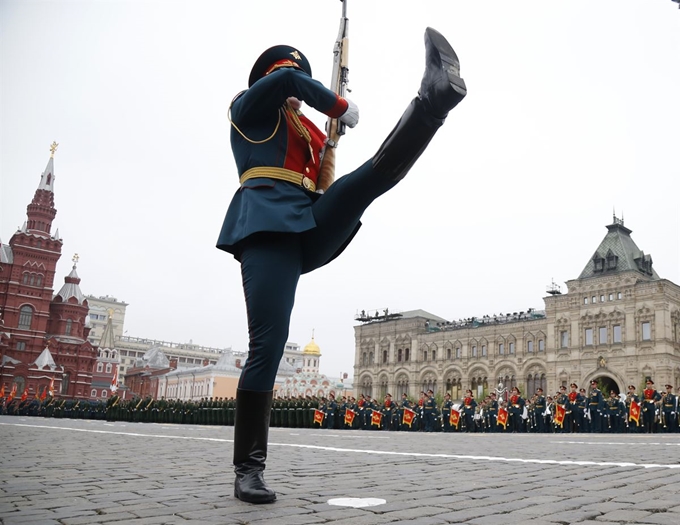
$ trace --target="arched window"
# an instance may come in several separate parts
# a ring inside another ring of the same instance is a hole
[[[451,358],[451,349],[449,348],[447,348],[447,360],[450,360]]]
[[[98,362],[97,365],[97,371],[98,373],[102,373],[103,371],[103,364],[102,362]]]
[[[402,361],[403,357],[403,349],[399,348],[397,352],[397,361],[400,362]]]
[[[427,361],[428,359],[428,353],[425,349],[425,351],[423,351],[423,361]]]
[[[461,359],[462,357],[462,348],[458,347],[456,349],[456,359]]]
[[[105,390],[102,390],[102,395],[101,393],[102,398],[106,398],[107,396],[107,390],[103,389]]]
[[[29,286],[30,285],[32,286],[35,285],[35,274],[30,274]]]
[[[60,394],[64,395],[68,393],[68,390],[70,378],[70,374],[68,373],[64,373],[62,377],[61,387],[60,390]]]
[[[387,350],[383,350],[382,358],[382,362],[385,363],[389,362],[388,361],[388,352]]]
[[[375,363],[374,354],[372,351],[370,352],[369,353],[369,364],[373,364]]]
[[[407,362],[409,361],[410,357],[410,349],[406,348],[405,350],[404,348],[404,361]]]
[[[97,391],[96,389],[92,389],[91,392],[91,397],[94,398],[97,396]]]
[[[72,320],[70,319],[68,319],[66,323],[65,330],[65,335],[70,335],[72,330]]]
[[[21,306],[19,318],[18,328],[27,330],[31,328],[33,313],[33,309],[30,305]]]
[[[112,372],[112,365],[111,363],[107,363],[106,366],[106,372],[107,374]]]
[[[29,279],[29,275],[28,273],[24,273],[22,279],[22,284],[28,284]]]
[[[37,274],[36,286],[42,286],[43,278],[43,276],[39,274],[38,276]]]
[[[367,352],[363,352],[362,355],[362,365],[365,366],[368,364],[368,359]]]

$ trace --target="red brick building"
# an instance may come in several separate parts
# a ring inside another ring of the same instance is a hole
[[[19,394],[26,389],[31,397],[42,392],[54,380],[55,394],[71,398],[89,398],[96,352],[87,339],[90,330],[86,325],[89,304],[79,288],[80,280],[76,271],[77,255],[73,257],[74,265],[63,286],[54,295],[54,282],[57,263],[60,257],[63,243],[58,232],[52,233],[52,224],[57,212],[54,206],[54,153],[57,144],[53,144],[51,155],[33,198],[27,208],[27,221],[11,238],[8,245],[0,244],[0,390],[3,384],[7,393],[15,383]]]
[[[145,353],[143,357],[136,360],[134,367],[128,369],[125,375],[125,387],[129,390],[131,394],[141,397],[151,396],[155,399],[158,398],[159,384],[161,377],[177,368],[177,359],[168,359],[159,347],[154,347]]]

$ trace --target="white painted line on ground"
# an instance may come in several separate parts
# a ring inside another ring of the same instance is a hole
[[[329,505],[341,506],[345,507],[360,508],[377,506],[385,504],[387,500],[376,498],[335,498],[327,501]]]
[[[566,460],[511,458],[488,456],[407,452],[400,452],[376,450],[342,448],[313,445],[282,443],[269,443],[269,447],[276,446],[335,452],[409,457],[468,460],[480,461],[518,463],[552,465],[603,466],[645,468],[657,468],[680,469],[680,464],[668,464],[617,462],[578,461]],[[226,443],[233,443],[233,439],[213,438],[189,436],[178,436],[97,430],[44,425],[0,423],[1,426],[8,426],[62,430],[91,433],[154,438],[204,441]]]
[[[576,441],[553,441],[550,443],[557,444],[574,444],[597,445],[621,445],[628,446],[632,443],[618,442],[598,442]],[[680,446],[680,442],[672,443],[648,442],[644,442],[645,446],[653,445],[658,446]]]

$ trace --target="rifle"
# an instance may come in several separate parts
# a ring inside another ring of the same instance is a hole
[[[333,53],[333,64],[331,84],[330,89],[344,99],[347,89],[349,68],[348,67],[349,45],[348,33],[349,23],[347,16],[347,0],[340,0],[342,4],[342,16],[340,20],[339,31],[335,43]],[[333,118],[329,118],[326,126],[327,138],[322,154],[322,158],[316,187],[321,194],[328,189],[335,179],[335,149],[341,136],[345,134],[345,124]]]

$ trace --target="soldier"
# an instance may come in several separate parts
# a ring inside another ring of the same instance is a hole
[[[611,389],[609,399],[607,400],[606,405],[608,420],[608,425],[607,430],[611,433],[621,433],[621,412],[622,412],[620,399],[615,391]]]
[[[521,397],[521,393],[518,387],[513,387],[511,393],[508,405],[508,411],[510,422],[510,428],[513,433],[524,431],[523,426],[522,416],[525,405],[525,400]]]
[[[477,405],[471,390],[466,390],[466,395],[463,400],[462,412],[463,422],[464,427],[466,432],[474,432],[475,428],[474,418]]]
[[[639,407],[640,400],[636,393],[636,387],[633,385],[628,385],[628,392],[625,401],[625,420],[628,433],[638,433],[641,429],[639,418],[639,414],[637,421],[631,417],[631,406],[634,401]]]
[[[394,409],[394,405],[391,394],[387,393],[385,396],[381,409],[383,426],[383,430],[392,430],[392,418]]]
[[[654,426],[656,411],[656,404],[661,400],[661,396],[654,387],[654,383],[651,378],[647,378],[646,383],[646,388],[643,393],[642,406],[643,431],[646,433],[653,433],[655,430]]]
[[[373,158],[320,193],[315,192],[326,136],[299,112],[302,100],[325,115],[351,127],[358,123],[358,108],[312,79],[310,63],[300,51],[290,46],[276,46],[265,51],[256,61],[249,78],[249,88],[236,96],[230,107],[232,147],[241,183],[228,209],[217,244],[219,248],[232,254],[240,262],[249,327],[249,354],[239,378],[234,443],[235,497],[253,503],[273,502],[277,495],[264,483],[263,472],[267,455],[268,425],[274,382],[289,330],[289,322],[299,277],[328,263],[344,249],[357,231],[362,214],[374,200],[397,184],[407,173],[424,150],[449,113],[466,95],[465,85],[459,74],[459,62],[451,46],[441,34],[428,27],[426,31],[426,70],[419,93]]]
[[[425,427],[425,432],[434,432],[435,414],[436,406],[436,402],[434,398],[434,393],[430,388],[423,400],[423,412]]]
[[[577,403],[577,409],[576,416],[579,432],[590,433],[590,422],[588,409],[589,405],[589,399],[585,388],[580,388],[579,391],[580,397]]]
[[[589,397],[589,408],[588,406],[591,422],[591,433],[598,433],[602,432],[602,413],[604,409],[604,399],[601,391],[600,391],[596,380],[591,380],[591,389]]]
[[[667,383],[665,386],[666,392],[662,395],[661,412],[663,415],[663,431],[669,433],[677,432],[677,418],[676,407],[677,401],[676,397],[673,393],[673,386]]]
[[[453,403],[451,399],[451,395],[447,392],[444,397],[444,399],[441,410],[442,414],[443,431],[447,433],[452,432],[453,428],[450,422],[451,410],[453,407]]]
[[[539,433],[546,433],[545,422],[545,418],[546,400],[543,389],[541,387],[537,387],[535,394],[536,396],[533,403],[533,407],[535,427],[535,431]]]
[[[571,383],[570,388],[571,390],[568,395],[568,405],[567,415],[568,419],[567,430],[569,432],[578,432],[580,427],[580,419],[582,419],[582,414],[579,414],[579,403],[582,397],[578,391],[578,387],[576,383]]]
[[[566,393],[566,386],[562,385],[556,393],[554,397],[555,408],[556,410],[555,414],[557,414],[557,407],[559,407],[564,411],[565,415],[563,420],[561,424],[556,422],[553,417],[554,425],[554,433],[562,433],[566,432],[566,413],[568,402],[568,397]]]
[[[331,392],[328,397],[328,401],[326,405],[326,412],[325,423],[327,429],[335,429],[335,419],[337,408],[337,404],[335,400],[335,395]]]

